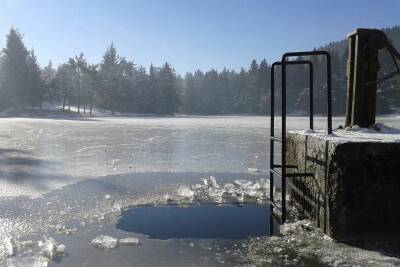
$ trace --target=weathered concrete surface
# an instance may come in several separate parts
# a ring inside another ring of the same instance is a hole
[[[321,229],[329,235],[337,239],[388,238],[399,239],[400,220],[400,143],[376,142],[339,142],[326,140],[306,134],[288,132],[287,137],[287,163],[298,165],[298,172],[312,173],[314,177],[296,178],[291,178],[288,189],[293,203],[300,204],[301,210],[315,221]],[[311,205],[303,201],[295,191],[293,185],[300,189],[315,205]]]

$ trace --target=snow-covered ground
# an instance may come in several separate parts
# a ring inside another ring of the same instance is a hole
[[[149,240],[144,235],[128,233],[115,228],[115,223],[124,208],[137,205],[189,204],[199,201],[220,203],[231,202],[242,202],[262,203],[268,198],[269,119],[265,117],[225,117],[127,118],[5,118],[0,118],[0,211],[0,266],[32,266],[34,261],[39,266],[118,266],[126,264],[142,266],[202,266],[284,264],[307,263],[310,256],[319,264],[340,264],[340,254],[332,251],[347,251],[345,263],[352,265],[361,262],[371,266],[400,264],[396,259],[383,254],[352,247],[347,250],[341,245],[329,240],[313,228],[300,232],[284,231],[285,235],[281,237],[250,239],[227,244],[218,240]],[[105,246],[124,240],[131,243],[136,237],[140,241],[138,245],[128,245],[106,250],[91,245],[92,240],[105,240]],[[287,125],[294,130],[306,127],[309,118],[290,118]],[[400,126],[397,118],[387,117],[382,120],[389,127]],[[317,127],[325,127],[325,118],[316,118]],[[334,118],[334,126],[341,124],[343,118]],[[285,245],[291,253],[286,258]]]

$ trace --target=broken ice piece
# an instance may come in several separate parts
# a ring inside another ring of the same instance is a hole
[[[182,185],[184,186],[181,186],[178,190],[178,195],[182,197],[185,197],[190,198],[194,196],[194,192],[186,186]]]
[[[119,244],[124,245],[139,245],[139,239],[135,237],[129,237],[125,238],[119,239]]]
[[[64,255],[66,246],[63,244],[59,244],[61,245],[57,245],[55,249],[55,254],[58,255]]]
[[[238,186],[244,189],[247,189],[252,186],[253,183],[251,181],[245,180],[234,180],[234,182],[233,183]]]
[[[15,242],[12,238],[8,237],[5,237],[3,241],[3,245],[5,253],[8,256],[13,256],[15,253],[16,247]]]
[[[100,235],[91,241],[91,245],[94,246],[101,248],[109,249],[116,248],[118,245],[118,239],[117,239],[113,237],[104,235]]]
[[[226,183],[224,186],[224,188],[227,192],[232,193],[235,191],[236,187],[234,184],[230,183]]]
[[[241,187],[249,187],[247,186],[252,185],[252,182],[247,180],[242,180],[236,179],[238,180],[234,180],[233,183],[238,186]]]
[[[216,183],[216,178],[212,176],[208,176],[210,177],[202,178],[204,184],[209,188],[219,188],[219,186],[217,182]]]
[[[218,203],[222,203],[223,201],[223,196],[225,192],[225,190],[223,189],[213,189],[215,190],[210,190],[209,195],[214,201]]]
[[[95,217],[99,220],[104,220],[105,218],[105,214],[103,213],[98,213],[100,214],[96,214]]]
[[[238,203],[239,202],[244,202],[244,198],[243,194],[239,194],[239,192],[236,197]]]
[[[51,259],[53,258],[56,247],[56,243],[54,239],[55,238],[50,237],[43,242],[39,242],[39,247],[41,248],[41,252],[42,252],[44,256],[49,257],[47,258]]]
[[[269,180],[268,180],[264,178],[260,178],[259,185],[261,189],[266,190],[270,188],[270,185]]]
[[[115,212],[120,212],[122,209],[122,205],[119,203],[115,202],[112,207],[112,211]]]
[[[169,203],[173,202],[173,198],[171,198],[168,194],[164,196],[164,199],[165,203]]]
[[[261,172],[256,168],[248,168],[248,171],[251,172]]]

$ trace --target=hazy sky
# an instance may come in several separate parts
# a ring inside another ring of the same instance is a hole
[[[269,63],[279,58],[283,52],[295,50],[308,50],[334,40],[343,39],[347,33],[358,27],[370,27],[381,28],[400,24],[400,0],[237,0],[111,0],[105,1],[83,0],[0,0],[0,46],[4,47],[6,34],[11,26],[18,28],[24,35],[24,39],[28,48],[34,48],[40,63],[45,65],[51,58],[55,64],[63,62],[82,51],[91,63],[98,62],[110,43],[114,42],[120,54],[146,67],[152,62],[157,66],[168,60],[180,74],[197,69],[207,70],[213,68],[221,69],[225,66],[232,69],[238,69],[242,66],[247,67],[251,60],[266,58]]]

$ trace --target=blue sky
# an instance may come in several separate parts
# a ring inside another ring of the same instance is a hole
[[[41,65],[46,64],[51,58],[56,65],[81,52],[85,54],[89,62],[94,63],[101,60],[102,54],[112,41],[117,47],[119,54],[147,67],[151,62],[156,65],[169,61],[179,74],[198,69],[207,70],[212,68],[221,69],[225,66],[231,69],[239,69],[243,66],[247,68],[251,60],[266,58],[269,63],[279,58],[283,52],[298,50],[308,50],[334,40],[343,39],[347,33],[358,27],[368,27],[381,28],[400,24],[400,0],[252,0],[104,0],[0,0],[0,46],[4,47],[6,34],[11,26],[18,28],[24,35],[24,40],[28,48],[34,48]]]

